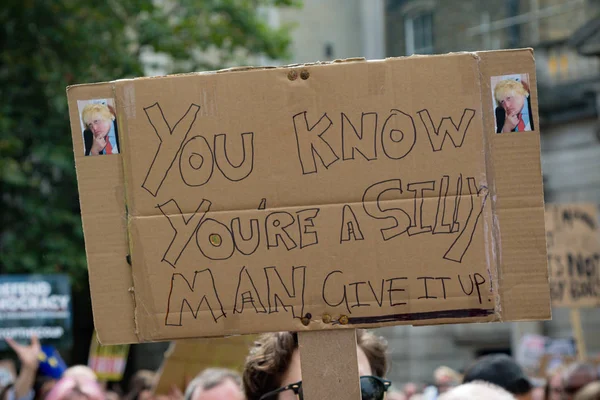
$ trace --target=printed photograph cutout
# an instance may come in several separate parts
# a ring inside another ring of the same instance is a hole
[[[535,131],[530,94],[529,78],[528,74],[515,74],[511,75],[496,76],[491,78],[491,85],[495,120],[496,134],[504,133],[530,131]]]
[[[84,156],[119,154],[119,142],[115,104],[114,99],[94,99],[88,100],[78,101],[78,108],[84,144]]]

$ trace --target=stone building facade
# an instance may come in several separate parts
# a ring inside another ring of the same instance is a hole
[[[600,125],[599,121],[600,59],[597,54],[580,55],[572,42],[581,31],[589,30],[595,19],[600,18],[600,0],[513,0],[495,1],[459,0],[387,0],[385,10],[386,32],[386,56],[402,56],[416,53],[427,54],[521,47],[533,47],[535,52],[540,100],[540,128],[542,140],[542,164],[545,183],[546,202],[591,202],[600,204]],[[461,370],[478,356],[490,352],[512,352],[522,334],[529,332],[555,337],[568,337],[572,335],[569,314],[567,309],[554,309],[552,321],[540,322],[480,325],[462,325],[435,327],[395,327],[382,330],[389,339],[393,351],[391,377],[396,382],[431,380],[434,368],[441,364]],[[581,310],[588,353],[597,354],[600,350],[600,309]],[[598,36],[588,35],[594,41]]]

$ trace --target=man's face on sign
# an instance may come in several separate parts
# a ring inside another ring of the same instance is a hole
[[[90,118],[86,121],[86,125],[89,130],[93,133],[94,137],[105,137],[110,130],[111,124],[111,120],[107,118],[99,113],[93,113]]]
[[[513,91],[508,91],[498,99],[500,105],[505,111],[507,115],[513,115],[521,112],[524,105],[525,100],[525,96],[524,96]]]

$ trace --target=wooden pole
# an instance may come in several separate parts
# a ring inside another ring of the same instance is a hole
[[[579,361],[585,361],[587,354],[584,336],[579,308],[572,308],[570,311],[570,315],[572,327],[576,343],[577,351],[578,355],[577,356]]]
[[[338,330],[298,332],[301,363],[304,400],[319,400],[323,399],[334,400],[361,400],[361,396],[357,358],[356,329],[342,329]]]

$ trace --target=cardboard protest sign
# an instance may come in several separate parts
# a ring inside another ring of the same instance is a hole
[[[126,365],[130,347],[128,344],[122,345],[101,345],[98,340],[96,332],[94,332],[91,342],[88,360],[88,365],[95,373],[99,380],[104,381],[118,381],[122,380]]]
[[[547,204],[546,209],[546,220],[549,272],[552,301],[552,305],[556,307],[594,307],[600,305],[600,234],[598,226],[597,206],[593,204]]]
[[[552,338],[535,334],[525,334],[522,338],[517,349],[515,356],[516,361],[523,367],[528,374],[532,376],[540,376],[544,377],[548,371],[547,368],[555,366],[555,364],[566,357],[574,357],[576,353],[575,341],[571,338]]]
[[[107,344],[291,330],[295,331],[392,325],[542,319],[550,316],[543,211],[535,68],[531,49],[388,59],[379,61],[351,61],[278,68],[231,70],[69,87],[69,106],[96,326],[99,338]],[[521,106],[530,108],[528,129],[495,126],[501,121],[503,88],[516,75],[528,83]]]
[[[29,342],[30,338],[35,335],[45,344],[61,347],[68,347],[72,345],[72,333],[71,288],[68,275],[55,274],[51,275],[0,275],[0,350],[8,349],[8,344],[2,339],[9,337],[24,342]]]
[[[157,394],[168,394],[174,384],[184,393],[188,383],[206,368],[226,368],[242,372],[248,350],[255,337],[251,335],[221,338],[182,340],[174,341],[166,352],[164,361],[160,371],[160,377],[154,391]]]

